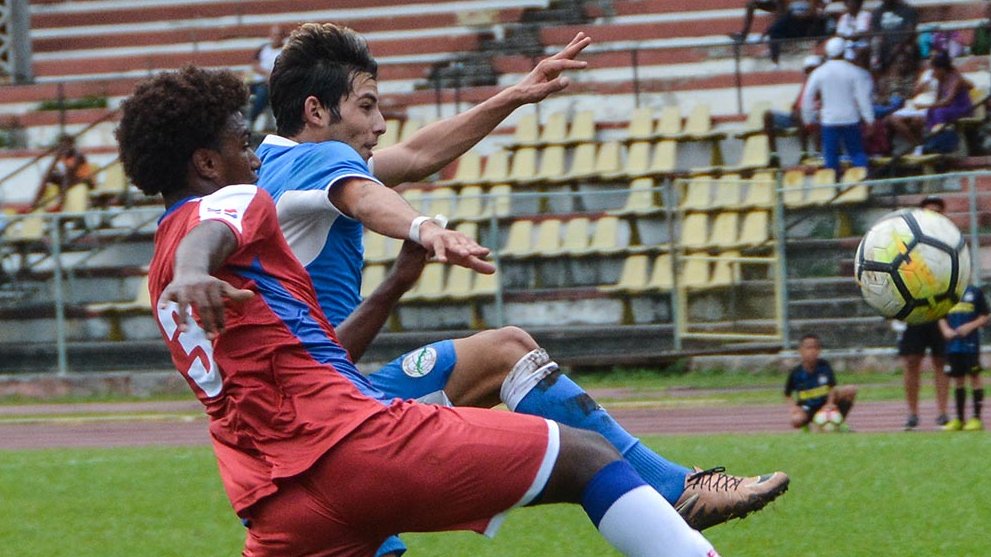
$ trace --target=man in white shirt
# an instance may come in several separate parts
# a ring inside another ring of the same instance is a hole
[[[287,33],[281,25],[273,25],[270,29],[268,42],[264,44],[256,51],[252,67],[253,75],[249,88],[251,96],[251,103],[247,119],[249,129],[253,129],[256,120],[268,106],[269,100],[269,94],[268,81],[276,60],[282,49]]]
[[[843,58],[846,44],[845,40],[838,36],[827,41],[825,48],[828,61],[811,73],[804,91],[801,105],[803,121],[808,124],[814,121],[815,97],[820,97],[820,118],[823,155],[826,167],[834,169],[839,178],[840,163],[839,150],[841,142],[854,167],[867,167],[868,160],[863,144],[861,121],[869,125],[874,121],[872,99],[873,80],[868,72]]]

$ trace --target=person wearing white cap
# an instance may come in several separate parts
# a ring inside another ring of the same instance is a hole
[[[810,132],[814,130],[814,126],[808,125],[803,125],[801,113],[802,98],[810,73],[823,63],[821,56],[812,54],[805,57],[803,61],[803,69],[805,78],[796,98],[792,104],[789,111],[771,110],[767,111],[764,116],[764,128],[769,141],[771,151],[777,153],[776,135],[781,131],[796,128],[802,151],[802,160],[809,156],[808,141]]]
[[[809,125],[815,117],[814,99],[819,96],[821,104],[819,119],[821,128],[823,155],[826,167],[834,169],[839,177],[839,150],[841,142],[854,167],[867,167],[868,161],[863,144],[861,122],[873,125],[874,117],[872,102],[873,80],[868,72],[843,58],[846,48],[846,39],[834,37],[826,42],[825,49],[828,60],[810,75],[802,97],[801,109],[803,121]]]

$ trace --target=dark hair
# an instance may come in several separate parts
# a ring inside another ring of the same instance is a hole
[[[194,152],[201,148],[218,149],[221,135],[231,115],[239,111],[246,102],[248,95],[247,88],[236,74],[227,70],[208,70],[192,66],[187,66],[178,71],[161,73],[139,84],[132,95],[122,105],[122,117],[116,133],[123,168],[135,185],[148,195],[173,191],[186,186],[188,164]]]
[[[945,211],[946,206],[945,202],[941,197],[935,196],[927,196],[921,200],[918,206],[922,209],[928,205],[934,205],[938,206],[940,211]]]
[[[813,333],[805,333],[801,338],[799,342],[800,345],[803,342],[808,339],[812,339],[816,341],[817,343],[821,345],[821,340],[819,336],[817,334]]]
[[[931,64],[933,68],[945,70],[952,70],[954,66],[952,59],[948,52],[940,50],[933,53],[931,60]]]
[[[293,31],[277,59],[269,81],[271,105],[277,124],[277,132],[283,136],[290,137],[300,132],[304,128],[303,119],[304,104],[307,97],[314,95],[331,113],[337,122],[340,118],[339,107],[340,101],[351,94],[355,77],[361,74],[368,74],[377,79],[377,63],[371,55],[366,42],[358,33],[347,27],[327,23],[323,24],[307,23]]]

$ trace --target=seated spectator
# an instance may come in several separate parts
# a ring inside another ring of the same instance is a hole
[[[915,30],[918,23],[918,13],[916,9],[901,0],[883,0],[882,5],[873,12],[871,23],[871,32],[878,33],[873,40],[872,67],[875,71],[885,71],[894,59],[897,52],[904,50],[916,53],[915,44]]]
[[[891,128],[893,133],[904,138],[911,145],[915,146],[915,154],[921,154],[924,149],[923,143],[925,134],[930,133],[936,126],[952,122],[971,113],[973,109],[969,92],[973,85],[955,67],[949,55],[944,52],[936,52],[930,61],[931,75],[936,84],[936,93],[934,102],[926,108],[924,117],[895,118],[891,120]],[[947,151],[947,149],[934,147],[932,151]]]
[[[846,58],[852,61],[856,59],[857,52],[869,48],[865,35],[870,32],[871,14],[863,9],[863,0],[845,0],[846,10],[838,19],[835,31],[836,35],[847,40]]]
[[[766,33],[771,40],[770,47],[770,57],[773,64],[778,64],[782,40],[820,36],[824,33],[824,19],[822,15],[822,6],[819,0],[789,0],[783,14],[779,16]]]
[[[821,342],[816,334],[806,334],[801,338],[798,349],[801,360],[800,364],[790,371],[785,387],[784,394],[790,408],[790,422],[793,428],[806,428],[820,410],[838,412],[841,417],[841,430],[845,430],[845,419],[852,407],[857,393],[856,386],[837,386],[835,375],[828,361],[821,358]]]
[[[777,153],[778,151],[776,138],[779,133],[785,130],[795,128],[800,142],[803,160],[812,155],[809,151],[809,136],[815,136],[818,150],[819,136],[817,123],[803,124],[801,114],[801,105],[803,93],[810,73],[822,64],[822,58],[817,55],[808,55],[803,61],[803,69],[805,78],[797,96],[791,107],[790,112],[771,110],[764,114],[764,129],[768,139],[771,151]]]
[[[36,201],[35,206],[57,205],[65,191],[72,186],[84,182],[90,189],[95,186],[93,177],[94,171],[84,155],[76,148],[72,138],[62,138],[56,150],[54,159],[43,177],[38,199]]]

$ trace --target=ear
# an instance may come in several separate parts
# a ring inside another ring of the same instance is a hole
[[[303,115],[303,121],[304,125],[316,126],[319,127],[324,125],[324,120],[328,111],[317,97],[311,95],[304,100]]]
[[[205,148],[201,148],[194,151],[190,163],[193,169],[199,177],[212,182],[219,175],[219,155],[216,151]]]

